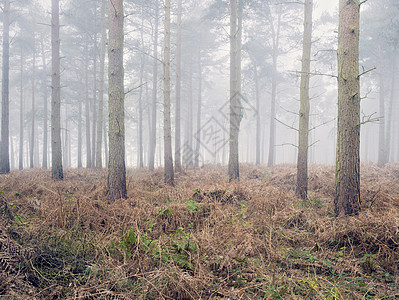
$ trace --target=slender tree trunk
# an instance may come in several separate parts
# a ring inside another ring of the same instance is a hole
[[[77,155],[78,157],[77,166],[78,168],[82,168],[83,164],[82,163],[82,115],[83,107],[82,99],[83,97],[80,97],[78,105],[78,135],[77,140],[78,138],[78,143],[77,148],[78,146],[77,153],[78,151]],[[81,96],[85,95],[84,94],[84,87],[82,83],[80,92]]]
[[[338,109],[336,175],[335,212],[336,216],[349,215],[357,214],[360,210],[360,160],[359,156],[360,140],[360,89],[359,66],[359,15],[360,5],[359,0],[340,0],[339,5],[339,24],[338,47]]]
[[[88,39],[88,34],[86,34],[85,46],[85,113],[86,141],[86,168],[91,168],[91,161],[92,163],[91,154],[91,148],[90,127],[90,109],[89,88],[88,76],[89,72],[89,60]]]
[[[198,93],[197,114],[197,125],[196,132],[198,133],[196,136],[195,158],[195,160],[194,164],[197,168],[199,167],[200,159],[200,154],[201,136],[200,132],[201,126],[201,122],[202,100],[202,74],[201,53],[201,48],[199,44],[198,47]]]
[[[296,195],[303,199],[307,199],[308,181],[308,159],[309,137],[309,117],[310,109],[309,94],[311,46],[312,32],[312,22],[313,0],[305,0],[304,23],[303,44],[302,61],[301,79],[300,90],[300,100],[299,123],[299,142],[298,147],[297,170],[297,184]]]
[[[106,124],[106,122],[103,122],[104,145],[104,150],[105,162],[105,166],[108,167],[109,163],[109,156],[108,139],[108,134]]]
[[[14,137],[10,136],[10,157],[11,155],[10,162],[10,166],[11,170],[15,169],[15,165],[14,148],[13,138]]]
[[[396,64],[395,59],[396,58],[392,57],[392,77],[389,106],[386,121],[386,131],[385,144],[386,152],[385,150],[386,158],[386,162],[390,162],[392,157],[391,152],[391,141],[392,123],[392,118],[393,104],[395,100],[395,94],[396,72]]]
[[[34,168],[34,156],[35,146],[34,148],[35,142],[35,113],[36,115],[35,108],[35,78],[36,58],[35,43],[35,39],[33,36],[33,60],[32,65],[33,63],[32,70],[32,112],[31,119],[32,117],[31,130],[31,134],[30,139],[31,137],[30,150],[30,168]]]
[[[3,64],[2,73],[2,107],[1,130],[0,155],[0,173],[10,173],[9,148],[9,51],[10,45],[9,38],[10,16],[10,0],[4,0],[3,15],[3,53],[2,60]]]
[[[22,170],[24,165],[24,155],[23,157],[24,151],[23,152],[24,144],[24,110],[24,90],[23,86],[24,82],[24,68],[25,62],[23,54],[23,50],[21,48],[20,72],[20,134],[19,139],[20,137],[19,144],[19,170]]]
[[[228,169],[229,181],[238,180],[239,178],[239,166],[238,143],[240,120],[240,103],[238,87],[238,74],[239,72],[237,55],[238,57],[238,21],[237,0],[230,0],[230,125],[229,148],[229,158]]]
[[[93,92],[92,107],[91,105],[92,111],[92,149],[91,153],[92,153],[91,167],[95,169],[96,163],[96,137],[97,127],[96,129],[97,121],[97,51],[97,7],[95,7],[94,20],[94,24],[95,28],[94,33],[94,40],[93,47],[94,51],[93,56]]]
[[[191,53],[190,58],[189,68],[188,83],[188,92],[189,94],[187,98],[187,111],[186,116],[187,114],[185,125],[185,141],[183,149],[183,157],[184,165],[187,169],[193,166],[193,146],[192,142],[193,132],[193,56]]]
[[[47,170],[48,166],[48,158],[47,160],[48,154],[48,104],[47,75],[47,65],[45,55],[43,40],[41,42],[41,47],[42,65],[44,73],[43,76],[43,104],[44,102],[43,109],[43,143],[42,164],[42,168]]]
[[[124,79],[123,56],[124,34],[123,23],[124,19],[123,4],[123,0],[110,0],[109,11],[109,32],[108,55],[109,66],[108,70],[109,92],[109,162],[108,175],[107,196],[110,201],[114,201],[122,198],[126,198],[127,194],[126,187],[125,147],[124,101]]]
[[[177,30],[176,53],[176,94],[175,117],[175,171],[180,173],[182,168],[181,163],[181,39],[182,7],[182,0],[178,0],[177,25]]]
[[[253,65],[254,71],[255,90],[256,98],[256,156],[255,161],[256,165],[260,165],[261,159],[260,151],[261,145],[261,131],[260,110],[260,100],[259,81],[258,72],[256,64],[256,62],[252,62],[255,64]]]
[[[171,127],[171,123],[170,82],[170,35],[170,13],[171,5],[170,0],[165,0],[165,23],[164,28],[165,32],[164,45],[164,179],[165,183],[172,185],[174,184],[174,176],[173,159],[172,150]]]
[[[52,178],[56,180],[63,180],[62,154],[61,144],[60,127],[60,110],[61,106],[60,95],[60,52],[59,21],[59,0],[52,0],[52,19],[51,28],[52,36],[51,34],[52,48],[52,100],[51,129],[52,151]]]
[[[144,167],[143,156],[143,83],[145,63],[145,57],[144,52],[145,54],[144,39],[144,15],[142,11],[142,16],[141,31],[140,31],[142,51],[141,59],[140,72],[140,80],[139,101],[138,105],[139,103],[138,111],[139,115],[138,122],[138,165],[139,169]]]
[[[379,90],[380,88],[379,95],[379,113],[382,118],[379,124],[379,135],[378,150],[379,148],[378,155],[378,167],[382,168],[386,164],[385,131],[385,94],[384,70],[383,53],[380,45],[379,50],[380,67],[379,70]]]
[[[272,20],[272,24],[273,48],[272,61],[273,65],[272,74],[272,90],[271,101],[270,124],[269,145],[268,164],[269,168],[275,164],[275,158],[276,122],[275,117],[276,119],[276,109],[277,87],[277,62],[279,54],[279,41],[280,37],[281,17],[282,13],[280,9],[278,12],[277,26],[276,30]]]
[[[153,35],[154,35],[153,56],[153,81],[152,104],[152,116],[151,120],[152,120],[151,130],[152,132],[150,136],[150,143],[149,164],[149,169],[154,171],[154,167],[156,144],[156,139],[157,123],[156,119],[157,111],[157,101],[158,95],[157,97],[158,81],[158,38],[159,16],[159,0],[155,0],[155,23]]]
[[[100,58],[100,62],[99,95],[98,109],[97,124],[97,135],[96,158],[96,168],[101,169],[102,167],[102,136],[103,126],[104,104],[104,91],[105,69],[105,55],[107,38],[106,35],[106,17],[105,12],[106,4],[106,0],[102,0],[101,7],[101,39]]]

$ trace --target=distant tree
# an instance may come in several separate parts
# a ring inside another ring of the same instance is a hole
[[[125,147],[125,134],[124,111],[124,99],[125,95],[124,90],[123,48],[124,44],[124,28],[123,24],[124,20],[123,0],[110,0],[108,17],[109,23],[108,62],[109,60],[108,75],[109,87],[108,91],[109,95],[109,160],[108,175],[107,196],[110,201],[114,201],[122,198],[126,198],[127,194],[126,187]]]
[[[175,168],[176,172],[181,172],[181,61],[182,59],[181,52],[182,18],[182,0],[178,0],[177,23],[177,29],[176,52],[176,93],[175,116]]]
[[[31,121],[31,125],[30,146],[30,168],[34,168],[34,162],[35,140],[35,120],[36,116],[35,97],[35,90],[36,60],[35,39],[35,33],[33,33],[33,45],[32,71],[32,76],[31,80],[32,86],[32,102]]]
[[[59,27],[60,29],[59,20],[59,0],[52,0],[51,38],[52,46],[52,93],[51,98],[52,104],[51,123],[52,157],[52,178],[56,180],[63,180],[62,154],[61,143],[60,112],[61,107],[60,92],[60,44]]]
[[[338,45],[338,114],[337,137],[336,171],[335,211],[336,216],[359,214],[360,208],[360,159],[359,155],[360,141],[360,93],[359,58],[359,24],[360,0],[340,0],[339,5],[339,22]]]
[[[171,36],[170,29],[170,15],[171,5],[170,0],[165,0],[165,14],[164,29],[165,33],[164,42],[164,104],[164,179],[165,183],[170,184],[174,184],[174,175],[173,160],[172,149],[171,126],[171,115],[170,92],[170,47],[171,45],[170,40]]]
[[[241,62],[238,52],[240,52],[239,45],[240,45],[239,38],[242,35],[239,33],[238,18],[238,13],[237,0],[230,0],[230,125],[229,148],[229,158],[228,171],[229,181],[235,180],[239,179],[239,161],[238,146],[239,130],[241,118],[240,86],[239,77],[240,70],[239,66]]]
[[[3,15],[3,51],[2,60],[3,64],[2,71],[2,104],[1,127],[0,157],[0,173],[10,173],[9,143],[9,68],[9,62],[10,58],[9,56],[10,42],[9,38],[10,16],[10,0],[4,0]]]
[[[308,170],[309,126],[309,114],[310,110],[309,95],[310,65],[312,30],[312,22],[313,0],[306,0],[304,8],[304,29],[303,38],[302,61],[300,92],[299,130],[298,158],[297,161],[297,187],[296,191],[297,195],[303,199],[307,199],[308,179]]]

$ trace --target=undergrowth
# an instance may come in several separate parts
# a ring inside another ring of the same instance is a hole
[[[381,170],[369,164],[362,167],[362,211],[357,217],[335,218],[333,214],[333,168],[324,166],[313,166],[311,170],[309,200],[303,201],[295,197],[295,167],[287,165],[271,168],[243,166],[240,183],[228,183],[224,170],[210,166],[178,174],[175,187],[164,186],[161,170],[154,171],[136,170],[128,172],[128,199],[109,203],[106,199],[106,171],[67,170],[64,182],[52,182],[48,172],[36,170],[16,172],[0,177],[0,235],[0,297],[15,299],[281,299],[393,299],[399,297],[398,263],[399,227],[399,165],[392,164]],[[18,260],[9,241],[17,244],[29,254]]]

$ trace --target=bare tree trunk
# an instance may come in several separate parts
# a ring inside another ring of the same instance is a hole
[[[202,99],[202,74],[201,53],[201,48],[199,44],[198,46],[198,93],[197,114],[197,125],[196,132],[198,133],[196,136],[196,142],[194,162],[195,167],[199,168],[200,158],[200,154],[201,136],[200,132],[201,126],[201,121]]]
[[[92,111],[92,149],[91,153],[92,153],[91,167],[95,169],[96,163],[96,136],[97,128],[96,130],[97,120],[97,51],[98,53],[97,46],[97,7],[95,7],[94,20],[95,29],[94,32],[94,40],[93,47],[94,51],[93,56],[93,92],[92,107],[91,105]]]
[[[384,70],[383,53],[380,45],[379,50],[380,67],[379,70],[379,90],[380,88],[379,95],[379,113],[382,118],[379,124],[379,132],[378,153],[378,167],[382,168],[386,164],[385,141],[385,93],[384,74]]]
[[[260,101],[259,80],[257,68],[257,67],[255,62],[253,62],[254,76],[255,85],[256,105],[256,157],[255,161],[256,165],[260,165],[260,161],[261,155],[260,157],[261,132],[260,111]]]
[[[59,0],[52,0],[52,31],[51,39],[52,43],[52,111],[51,124],[52,156],[52,178],[56,180],[63,180],[62,154],[61,144],[60,127],[60,110],[61,106],[60,95],[60,48],[59,25]]]
[[[23,163],[24,157],[23,155],[24,151],[23,152],[24,145],[24,110],[23,112],[24,104],[24,90],[23,86],[24,80],[24,68],[25,62],[22,47],[21,50],[20,71],[20,121],[19,152],[19,170],[22,170],[24,165],[24,161]]]
[[[336,186],[335,200],[334,200],[336,216],[350,215],[357,214],[360,210],[360,160],[359,156],[360,140],[360,89],[359,66],[359,15],[360,5],[359,0],[340,0],[339,5],[339,24],[338,47],[338,114],[337,137]]]
[[[238,21],[237,0],[230,0],[230,124],[229,147],[229,156],[228,171],[229,181],[238,180],[239,178],[239,172],[238,143],[240,120],[240,103],[238,87],[238,74],[239,72],[237,55],[238,57]]]
[[[82,115],[83,107],[82,98],[84,97],[80,97],[78,105],[78,143],[77,148],[78,146],[77,153],[78,157],[77,166],[78,168],[82,168],[83,164],[82,163]],[[81,85],[81,96],[85,95],[84,94],[84,87],[85,86]]]
[[[170,13],[171,5],[170,0],[165,0],[165,23],[164,28],[165,32],[164,47],[164,179],[165,183],[172,185],[174,184],[174,177],[173,158],[172,151],[171,128],[171,115],[170,90],[170,25]]]
[[[31,80],[32,86],[32,105],[31,116],[32,120],[31,127],[31,134],[30,139],[31,137],[30,150],[30,168],[34,168],[34,154],[35,146],[34,148],[35,142],[35,113],[36,115],[35,106],[35,74],[36,62],[35,39],[33,35],[33,56],[32,77],[32,82]]]
[[[42,164],[42,168],[47,170],[48,166],[48,112],[48,104],[47,75],[47,67],[44,48],[43,39],[41,42],[41,47],[42,65],[44,73],[43,76],[43,103],[44,101],[43,110],[43,143]]]
[[[109,163],[109,153],[108,142],[107,137],[108,139],[108,134],[106,124],[106,122],[103,122],[103,126],[104,142],[104,150],[105,162],[105,166],[108,167]]]
[[[392,123],[392,118],[393,104],[395,100],[395,94],[396,72],[396,66],[395,57],[392,57],[392,77],[389,106],[386,121],[386,133],[385,142],[386,152],[385,150],[386,158],[386,162],[390,162],[392,157],[391,152],[391,143]]]
[[[275,121],[276,115],[276,109],[277,87],[277,63],[279,52],[280,29],[281,27],[281,17],[282,13],[280,9],[278,12],[277,26],[276,30],[272,19],[272,23],[271,30],[272,28],[273,46],[273,50],[272,59],[273,63],[272,78],[272,90],[271,101],[270,124],[269,145],[268,164],[269,168],[275,164],[275,151],[276,119]]]
[[[175,117],[175,171],[180,173],[182,168],[181,163],[181,39],[182,7],[182,0],[178,0],[177,25],[177,30],[176,53],[176,94]]]
[[[159,17],[159,0],[155,0],[155,23],[153,35],[154,35],[153,56],[154,61],[153,62],[153,83],[152,106],[152,122],[150,140],[149,166],[149,170],[154,170],[154,166],[156,145],[156,135],[157,127],[156,129],[157,124],[156,120],[157,110],[157,95],[158,83],[157,85],[158,79],[158,39]]]
[[[298,147],[297,170],[297,185],[296,194],[302,199],[307,199],[308,181],[308,159],[309,137],[309,120],[310,106],[309,93],[310,71],[310,65],[312,30],[312,22],[313,0],[305,0],[304,23],[303,44],[302,61],[301,79],[300,90],[300,100],[299,123],[299,142]]]
[[[107,196],[110,201],[114,201],[122,198],[126,198],[127,194],[126,187],[125,147],[125,134],[124,111],[124,80],[123,57],[124,34],[123,23],[124,19],[123,4],[123,0],[110,0],[109,11],[109,32],[108,55],[109,66],[108,70],[109,86],[109,160],[108,176]]]
[[[92,163],[91,154],[91,148],[90,127],[90,105],[88,80],[89,68],[89,60],[88,39],[88,35],[86,32],[85,49],[85,120],[86,126],[85,124],[86,130],[86,168],[91,168],[91,161]]]
[[[145,57],[144,52],[145,54],[144,43],[144,15],[142,11],[142,15],[141,32],[140,30],[141,35],[141,39],[142,53],[141,57],[140,74],[140,80],[139,101],[138,105],[139,103],[138,111],[139,115],[138,122],[138,164],[139,169],[144,167],[143,156],[143,104],[142,106],[143,100],[143,81],[144,73],[145,61]]]
[[[14,137],[10,136],[10,153],[11,151],[10,156],[11,156],[10,161],[10,166],[11,170],[15,169],[15,165],[14,148],[13,138]]]
[[[102,167],[102,136],[103,126],[104,104],[104,91],[105,69],[105,62],[106,40],[107,40],[106,33],[106,17],[105,13],[106,1],[102,0],[101,3],[101,37],[100,60],[100,67],[99,90],[99,101],[98,105],[97,128],[97,135],[96,158],[96,168],[101,169]]]
[[[9,150],[9,53],[10,45],[9,38],[10,16],[10,0],[4,0],[3,15],[3,53],[2,60],[3,64],[2,73],[2,107],[1,130],[0,155],[0,173],[4,174],[10,172]]]

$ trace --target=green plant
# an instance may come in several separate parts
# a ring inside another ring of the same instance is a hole
[[[192,212],[196,211],[200,211],[201,209],[198,202],[188,199],[185,204],[188,210]]]

